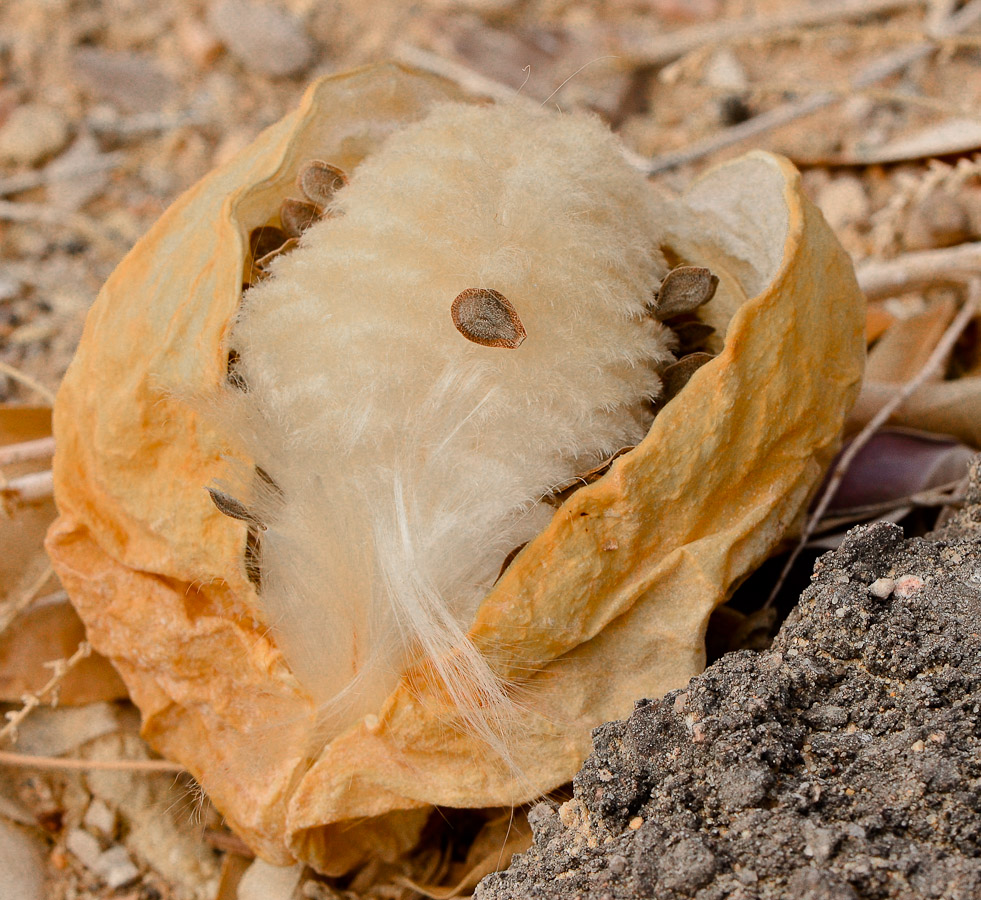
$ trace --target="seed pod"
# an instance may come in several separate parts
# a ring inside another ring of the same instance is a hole
[[[319,81],[297,110],[181,198],[122,263],[101,292],[56,403],[54,476],[60,516],[49,534],[47,548],[96,649],[113,660],[143,714],[143,734],[158,751],[185,764],[239,835],[267,860],[284,864],[300,859],[323,872],[345,873],[373,856],[393,859],[416,844],[432,806],[509,806],[541,795],[571,778],[589,751],[591,728],[629,713],[635,700],[681,686],[704,665],[703,636],[708,615],[784,535],[822,475],[861,377],[864,315],[850,262],[802,191],[796,170],[780,157],[755,152],[710,172],[677,202],[660,207],[658,242],[684,263],[708,268],[720,278],[716,296],[697,313],[716,333],[720,350],[658,415],[636,447],[555,510],[478,603],[460,630],[512,696],[508,764],[469,726],[430,659],[411,656],[391,691],[366,714],[326,740],[317,699],[303,672],[318,661],[284,651],[279,620],[254,590],[246,549],[250,525],[220,514],[203,488],[217,481],[246,497],[255,464],[269,471],[288,502],[304,502],[303,491],[265,462],[269,422],[255,416],[236,451],[210,422],[229,375],[230,345],[241,352],[232,369],[258,397],[248,342],[228,344],[240,321],[242,273],[249,268],[249,233],[275,219],[281,201],[294,195],[298,160],[326,158],[353,175],[336,200],[341,205],[377,157],[382,137],[398,133],[459,92],[445,82],[389,65]],[[424,366],[434,347],[515,375],[565,323],[546,328],[510,279],[537,276],[520,251],[489,257],[484,270],[462,274],[451,265],[440,274],[419,339],[406,343],[399,314],[389,316],[388,340],[369,366]],[[446,305],[466,285],[491,284],[516,304],[529,336],[518,352],[491,352],[460,338]],[[363,546],[345,542],[357,505],[324,520],[332,553],[355,564]],[[435,168],[428,197],[433,211],[468,187],[451,169]],[[286,514],[268,500],[260,566],[267,573]],[[609,317],[613,328],[658,327],[639,303]],[[281,270],[297,268],[302,246],[281,260],[255,291],[273,291]],[[462,251],[468,235],[441,222],[432,238]],[[544,363],[532,380],[561,398],[565,383]],[[307,352],[305,330],[295,327],[283,365]],[[465,671],[456,648],[439,660],[443,672]],[[339,360],[348,377],[367,361],[353,352]],[[579,261],[552,253],[542,275]],[[617,372],[638,378],[647,365],[643,355]],[[385,469],[377,450],[364,447],[365,468]],[[518,540],[502,541],[490,581]],[[326,486],[347,476],[341,466],[319,476]],[[507,430],[509,448],[534,443]],[[525,240],[533,245],[540,218],[532,216]],[[634,201],[656,203],[641,182]],[[380,300],[398,311],[399,288]],[[525,156],[539,137],[521,133]],[[420,439],[411,450],[423,455],[435,446]],[[360,426],[353,406],[345,435]],[[346,615],[344,590],[337,591],[336,609]],[[639,402],[635,427],[644,428],[644,402]],[[538,182],[508,185],[517,196]],[[760,223],[747,243],[743,222]],[[357,646],[369,654],[380,645],[366,640]],[[377,536],[398,543],[397,529]]]

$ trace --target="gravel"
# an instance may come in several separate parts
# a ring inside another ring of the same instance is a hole
[[[817,561],[813,582],[767,652],[729,653],[682,689],[657,700],[640,700],[628,720],[605,724],[594,731],[594,751],[574,781],[574,798],[559,808],[543,803],[531,812],[535,844],[505,871],[485,878],[474,896],[480,900],[535,898],[751,900],[885,900],[968,900],[981,894],[981,502],[976,463],[969,505],[943,533],[906,541],[897,525],[878,524],[853,530],[840,548]]]

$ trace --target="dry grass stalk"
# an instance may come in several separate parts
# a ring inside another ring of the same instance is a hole
[[[0,607],[0,633],[2,633],[17,616],[33,602],[42,588],[53,575],[53,570],[50,564],[46,564],[39,575],[31,581],[27,588],[21,592],[16,598]]]
[[[91,655],[92,649],[90,644],[86,641],[81,641],[74,653],[68,658],[45,663],[53,672],[52,676],[36,693],[25,696],[21,709],[6,713],[7,723],[0,730],[0,740],[8,737],[15,743],[18,727],[34,709],[41,705],[45,697],[51,696],[54,701],[56,690],[69,671],[82,660]]]
[[[948,248],[910,252],[889,260],[869,259],[857,267],[858,281],[868,300],[878,300],[911,290],[941,283],[961,283],[977,274],[981,267],[981,242],[971,242]]]
[[[42,472],[26,474],[9,480],[4,480],[0,486],[5,500],[9,499],[16,503],[24,503],[31,502],[52,496],[53,492],[53,475],[51,469]]]
[[[644,169],[648,175],[658,174],[697,160],[750,138],[755,137],[818,111],[847,96],[851,96],[903,70],[913,63],[926,57],[938,49],[937,39],[952,37],[981,19],[981,0],[972,1],[941,24],[931,38],[887,54],[864,67],[841,89],[828,89],[797,101],[781,105],[691,145],[683,150],[662,154],[649,161]]]
[[[53,407],[55,398],[53,393],[30,376],[16,368],[0,361],[0,373],[1,373],[24,385],[39,394],[45,401],[48,405]]]
[[[48,770],[73,771],[130,771],[154,773],[158,772],[179,774],[186,771],[181,765],[166,760],[158,759],[141,760],[135,759],[95,760],[39,756],[4,751],[0,751],[0,765],[6,765]]]
[[[815,5],[799,5],[780,15],[751,16],[740,19],[723,19],[666,32],[656,25],[650,29],[638,28],[637,23],[631,23],[631,34],[624,35],[628,60],[632,65],[654,66],[663,65],[700,48],[756,39],[767,34],[813,28],[846,20],[863,19],[912,7],[924,6],[923,0],[838,0]],[[658,31],[650,33],[656,26]]]
[[[917,389],[940,371],[959,337],[981,308],[981,277],[975,275],[968,283],[967,297],[963,306],[942,337],[928,360],[915,377],[898,387],[893,396],[854,438],[833,469],[819,500],[808,519],[796,546],[790,554],[763,608],[767,609],[773,604],[788,574],[800,553],[816,529],[850,466],[860,451],[893,414]]]

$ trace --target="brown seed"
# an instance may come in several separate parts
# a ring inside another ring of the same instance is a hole
[[[269,266],[274,259],[289,252],[295,248],[299,242],[298,238],[290,237],[281,245],[265,255],[255,260],[255,266],[260,272],[264,273],[268,272]]]
[[[212,500],[217,509],[226,516],[253,524],[264,531],[264,525],[243,503],[230,495],[214,488],[208,487],[207,489]]]
[[[670,400],[680,392],[699,368],[716,357],[712,354],[701,352],[690,354],[670,365],[661,373],[664,386],[664,401]]]
[[[517,348],[526,337],[526,332],[513,305],[499,291],[483,288],[471,288],[460,293],[452,303],[451,312],[454,325],[468,340],[481,345],[491,347]]]
[[[305,197],[312,202],[321,206],[327,206],[331,200],[334,193],[346,184],[348,180],[346,174],[340,169],[320,160],[310,160],[302,167],[297,177],[297,185]]]
[[[266,225],[252,230],[249,238],[251,255],[253,260],[257,260],[276,250],[286,242],[289,236],[280,228],[275,226]]]
[[[322,216],[322,211],[321,207],[312,202],[288,198],[282,201],[280,209],[280,217],[284,231],[289,237],[298,238],[302,233]]]
[[[679,266],[669,272],[661,283],[654,305],[654,316],[661,321],[675,316],[692,311],[711,300],[715,293],[719,280],[708,268],[695,266]]]

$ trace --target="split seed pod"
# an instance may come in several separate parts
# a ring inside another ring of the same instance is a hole
[[[345,873],[371,855],[392,858],[414,845],[432,806],[481,807],[522,803],[569,780],[589,751],[591,727],[628,713],[634,701],[681,686],[704,665],[703,635],[709,614],[794,524],[828,462],[862,374],[864,315],[850,262],[801,188],[794,167],[776,156],[754,153],[709,173],[680,200],[663,200],[660,242],[669,258],[710,270],[720,281],[715,295],[696,315],[716,332],[715,353],[661,410],[638,446],[617,458],[605,475],[571,494],[489,588],[466,623],[465,640],[515,696],[507,733],[509,762],[462,718],[434,670],[452,671],[464,657],[462,644],[438,661],[415,657],[373,709],[325,739],[317,692],[275,639],[282,622],[268,615],[249,573],[249,542],[259,535],[248,498],[221,489],[218,500],[238,516],[223,516],[206,492],[263,463],[241,451],[231,460],[227,438],[189,398],[222,391],[231,371],[251,391],[248,343],[232,347],[252,231],[275,221],[306,159],[327,159],[355,183],[387,139],[458,93],[443,81],[391,65],[322,80],[309,90],[300,108],[178,201],[115,271],[92,310],[79,350],[61,389],[55,413],[58,519],[49,534],[48,549],[97,649],[112,659],[142,712],[146,740],[190,769],[237,832],[265,859],[283,864],[299,859],[327,873]],[[515,315],[491,316],[513,345],[528,328],[520,348],[488,348],[462,338],[451,320],[452,298],[487,281],[451,285],[435,323],[465,351],[489,354],[495,366],[514,366],[540,336],[521,297],[495,283]],[[273,285],[293,255],[287,254],[260,286]],[[463,236],[439,233],[436,238],[464,249]],[[464,188],[447,169],[447,188]],[[463,323],[473,332],[480,309]]]

